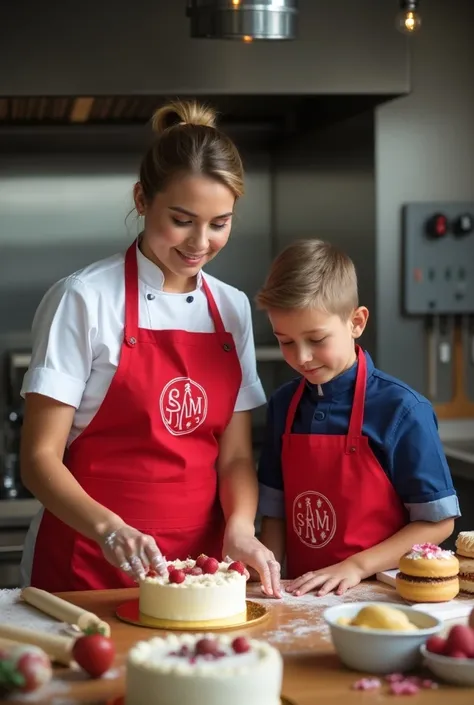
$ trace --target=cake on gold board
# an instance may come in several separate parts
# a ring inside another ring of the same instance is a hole
[[[456,556],[459,562],[459,582],[461,591],[470,594],[474,594],[474,531],[465,531],[459,533],[456,542]]]
[[[401,597],[411,602],[429,603],[446,602],[455,598],[459,592],[459,562],[452,551],[443,550],[439,546],[428,543],[414,545],[411,550],[400,559],[399,566],[399,571],[396,576],[396,590]]]
[[[249,705],[254,702],[263,705],[280,705],[283,664],[279,651],[266,642],[241,636],[206,634],[171,634],[164,637],[158,637],[135,644],[129,652],[126,665],[126,676],[125,705],[152,705],[155,701],[161,705],[195,705],[198,701],[210,705],[222,705],[224,693],[226,705]]]
[[[246,600],[246,567],[240,562],[219,562],[214,558],[201,555],[195,560],[189,557],[186,561],[176,560],[168,563],[168,574],[162,577],[152,570],[139,582],[139,599],[120,605],[116,612],[118,618],[129,623],[160,629],[179,630],[220,629],[253,624],[267,616],[268,610],[264,607]]]
[[[246,585],[245,566],[239,562],[227,563],[218,561],[214,558],[201,555],[195,560],[190,558],[184,561],[177,560],[168,563],[168,574],[164,577],[153,573],[141,580],[139,586],[139,610],[144,616],[169,622],[205,622],[214,621],[218,623],[223,621],[242,622],[246,617]]]

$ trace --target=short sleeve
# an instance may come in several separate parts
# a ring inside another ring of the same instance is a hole
[[[392,481],[397,492],[408,511],[411,521],[429,521],[436,522],[460,516],[459,503],[454,489],[450,472],[438,432],[436,416],[430,403],[423,400],[407,411],[397,425],[390,439],[390,450],[389,457]]]
[[[262,516],[277,518],[285,518],[282,466],[281,461],[281,448],[283,431],[275,415],[274,401],[271,397],[268,406],[264,441],[258,467],[259,493],[259,500],[258,513]]]
[[[96,295],[75,277],[69,277],[54,285],[43,298],[35,314],[32,329],[32,356],[29,368],[24,378],[21,393],[23,397],[29,393],[38,393],[77,408],[80,404],[86,383],[90,376],[93,357],[93,344],[97,331],[97,307],[95,299]]]
[[[255,349],[252,322],[252,317],[250,303],[247,296],[241,291],[241,333],[236,340],[236,347],[242,371],[242,381],[236,402],[235,411],[243,411],[250,410],[263,405],[266,401],[266,396],[257,372],[256,356]]]

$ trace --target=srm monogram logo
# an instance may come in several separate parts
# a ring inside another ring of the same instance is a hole
[[[323,495],[314,491],[308,491],[299,494],[295,499],[293,505],[293,527],[299,539],[307,546],[311,548],[321,548],[327,545],[332,539],[336,530],[336,515],[333,507],[329,500]]]
[[[168,431],[174,436],[189,434],[196,430],[206,419],[208,406],[208,401],[206,392],[199,384],[186,377],[180,377],[172,380],[164,387],[160,397],[160,409],[163,421]]]

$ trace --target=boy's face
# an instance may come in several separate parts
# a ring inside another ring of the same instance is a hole
[[[345,322],[339,316],[313,309],[289,310],[273,309],[267,312],[274,332],[286,361],[291,367],[313,384],[325,384],[352,366],[356,359],[354,341],[362,334],[368,319],[368,309],[359,306]]]

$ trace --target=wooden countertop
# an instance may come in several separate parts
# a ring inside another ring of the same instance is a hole
[[[237,632],[265,638],[282,652],[285,664],[283,694],[297,705],[313,705],[318,702],[328,705],[345,705],[381,702],[393,703],[394,696],[389,694],[385,684],[379,693],[366,693],[352,690],[351,685],[363,675],[345,669],[340,663],[333,649],[321,612],[329,605],[337,603],[341,598],[330,596],[321,600],[313,595],[303,597],[297,607],[295,598],[287,598],[283,601],[265,600],[265,604],[270,604],[270,616],[264,623]],[[124,662],[128,649],[138,640],[150,638],[160,632],[126,624],[115,618],[115,608],[123,602],[138,597],[138,589],[88,592],[62,593],[61,597],[93,612],[110,623],[117,652],[116,663],[106,679],[88,681],[81,673],[58,669],[54,683],[41,698],[23,697],[23,701],[46,705],[85,703],[103,704],[124,693]],[[464,705],[474,701],[474,690],[443,685],[437,690],[426,690],[408,698],[411,705],[426,704],[433,705]],[[344,600],[352,601],[367,600],[398,601],[393,588],[375,582],[366,582],[349,592]],[[248,598],[261,597],[258,585],[249,585]],[[150,705],[159,705],[159,700],[150,700]],[[11,702],[21,702],[21,698]]]

